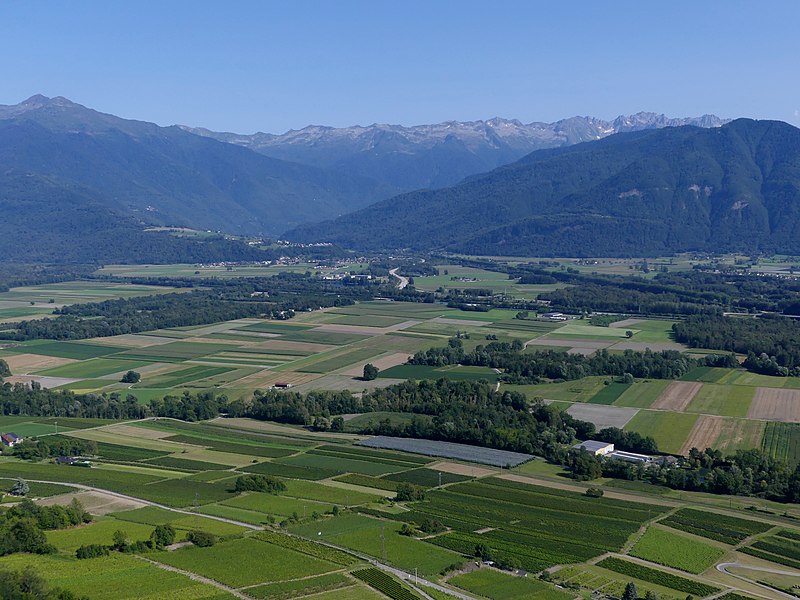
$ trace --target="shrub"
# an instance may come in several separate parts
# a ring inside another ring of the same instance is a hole
[[[192,531],[187,534],[186,539],[198,547],[212,547],[216,542],[216,537],[211,533],[200,531]]]
[[[280,479],[272,476],[252,474],[244,475],[237,478],[235,484],[235,491],[239,492],[246,491],[251,491],[264,492],[272,494],[276,494],[287,489],[285,483]]]
[[[425,499],[425,490],[423,487],[413,484],[405,482],[400,482],[397,487],[396,496],[395,500],[400,501],[420,501]]]
[[[110,551],[109,547],[97,544],[92,544],[88,545],[81,545],[76,551],[76,558],[81,559],[89,559],[109,555]]]

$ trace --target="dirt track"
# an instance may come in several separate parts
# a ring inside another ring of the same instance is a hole
[[[667,388],[652,405],[650,409],[657,409],[681,412],[688,406],[694,397],[702,387],[703,383],[693,382],[674,381]]]
[[[787,422],[800,422],[800,390],[768,388],[757,388],[756,393],[747,415],[748,418],[782,421]]]

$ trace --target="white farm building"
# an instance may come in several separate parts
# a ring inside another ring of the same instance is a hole
[[[572,448],[578,450],[583,449],[596,456],[603,456],[613,452],[615,448],[613,443],[609,443],[591,440],[576,443]]]

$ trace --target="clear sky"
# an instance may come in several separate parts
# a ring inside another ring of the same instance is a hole
[[[167,125],[177,123],[245,133],[260,131],[280,133],[312,124],[340,126],[378,122],[408,124],[501,117],[547,121],[581,114],[608,118],[644,110],[684,117],[712,113],[725,117],[777,118],[800,126],[800,3],[796,0],[525,1],[413,0],[158,1],[142,0],[1,0],[0,5],[0,104],[14,104],[36,93],[59,95],[105,112]]]

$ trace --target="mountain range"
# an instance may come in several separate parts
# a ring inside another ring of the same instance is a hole
[[[484,172],[515,161],[535,150],[566,146],[599,139],[621,132],[688,125],[704,127],[718,127],[728,121],[712,115],[693,118],[669,118],[662,114],[641,112],[630,116],[620,116],[611,121],[590,117],[574,117],[550,123],[536,122],[524,124],[520,121],[500,118],[467,122],[449,121],[437,124],[408,127],[380,124],[339,128],[312,126],[278,135],[263,133],[248,135],[215,132],[201,128],[183,128],[193,133],[242,146],[271,157],[374,179],[402,191],[444,187],[456,184],[468,176]]]
[[[258,235],[273,235],[300,223],[338,216],[392,195],[396,190],[373,180],[271,158],[238,146],[191,134],[178,127],[160,127],[151,123],[124,119],[92,110],[61,97],[34,96],[15,106],[0,106],[0,173],[41,177],[50,182],[47,187],[78,188],[99,207],[121,217],[132,218],[146,225],[172,225]],[[42,212],[46,212],[52,200],[47,195],[38,198]],[[0,196],[12,201],[0,186]],[[7,217],[16,215],[6,210]]]
[[[410,192],[328,222],[303,226],[285,234],[288,239],[326,241],[358,249],[389,249],[442,250],[472,254],[547,256],[627,256],[660,255],[684,251],[755,251],[800,253],[800,130],[783,122],[740,119],[712,129],[687,126],[623,133],[590,142],[532,153],[514,163],[439,190]]]

